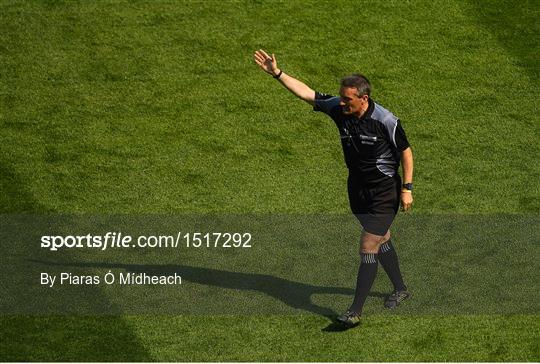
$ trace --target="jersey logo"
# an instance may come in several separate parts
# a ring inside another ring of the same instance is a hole
[[[361,134],[357,134],[356,136],[360,139],[361,144],[370,145],[374,145],[377,141],[378,140],[377,136],[369,136]],[[343,128],[343,134],[339,135],[341,139],[347,139],[352,142],[353,137],[347,128]]]
[[[359,134],[361,135],[359,135],[361,142],[361,144],[372,145],[374,145],[377,141],[377,137],[375,136],[368,136]]]

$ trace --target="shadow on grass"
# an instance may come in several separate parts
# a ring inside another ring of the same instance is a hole
[[[332,322],[327,326],[320,331],[327,332],[343,332],[348,330],[352,328],[350,328],[345,326],[344,325],[337,322]]]
[[[69,362],[92,361],[119,362],[142,361],[150,362],[154,360],[140,343],[131,326],[118,316],[92,316],[58,315],[36,316],[8,315],[0,317],[0,361],[5,362],[13,361],[18,362],[45,362],[62,361]]]
[[[130,325],[123,318],[116,316],[104,316],[46,315],[37,316],[27,315],[0,315],[0,362],[40,362],[63,361],[152,361],[153,359],[141,343]],[[47,212],[46,207],[38,202],[26,188],[25,181],[20,178],[9,165],[0,162],[0,214],[40,213]],[[93,288],[91,294],[103,300],[107,299],[98,288]],[[25,256],[31,255],[28,251],[20,251],[16,253]],[[2,294],[15,294],[3,290]],[[5,271],[0,270],[3,277]]]
[[[329,318],[332,320],[338,315],[334,310],[314,304],[311,300],[312,294],[331,294],[354,295],[354,290],[350,288],[318,286],[293,281],[265,274],[232,272],[223,270],[182,265],[153,265],[106,263],[61,263],[32,260],[35,262],[47,265],[70,266],[88,268],[122,269],[131,273],[145,273],[151,275],[163,276],[178,274],[184,280],[195,283],[223,288],[246,291],[258,291],[274,298],[292,308],[302,310]],[[387,295],[373,291],[369,296],[376,297],[384,297]]]
[[[25,188],[23,181],[15,174],[10,166],[0,163],[0,214],[31,212],[42,212],[46,211],[45,207],[36,201],[31,194]]]

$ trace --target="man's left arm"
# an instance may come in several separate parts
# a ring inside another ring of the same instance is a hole
[[[406,186],[406,184],[412,184],[413,178],[413,156],[411,148],[404,130],[399,119],[394,116],[395,115],[389,114],[391,115],[383,120],[383,125],[386,127],[391,145],[395,148],[396,155],[399,155],[402,167],[403,180],[403,184],[400,195],[401,207],[404,212],[411,209],[413,201],[412,192],[412,186]]]
[[[413,156],[411,148],[407,147],[401,154],[401,160],[403,179],[403,184],[412,184],[413,180]],[[413,201],[412,191],[402,187],[401,194],[401,205],[403,212],[411,209]]]

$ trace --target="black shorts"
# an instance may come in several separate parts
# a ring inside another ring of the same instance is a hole
[[[398,174],[379,183],[375,184],[366,184],[357,176],[350,172],[348,180],[348,191],[350,206],[353,213],[357,218],[365,231],[372,234],[383,236],[389,229],[399,209],[401,189],[401,179]]]

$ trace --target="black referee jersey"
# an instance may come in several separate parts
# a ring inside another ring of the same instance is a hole
[[[363,183],[370,184],[377,184],[397,175],[402,151],[410,147],[407,138],[398,118],[389,111],[369,98],[369,105],[367,111],[359,118],[353,115],[344,114],[340,105],[340,97],[325,94],[316,92],[314,110],[324,112],[333,119],[339,131],[346,164],[352,174],[358,175]]]

